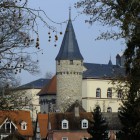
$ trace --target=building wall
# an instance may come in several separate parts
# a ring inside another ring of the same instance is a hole
[[[115,90],[114,87],[116,86],[113,86],[111,82],[112,82],[111,80],[97,79],[83,79],[82,84],[82,104],[85,110],[89,112],[89,111],[93,111],[93,110],[97,104],[98,105],[101,107],[101,111],[103,112],[107,112],[107,108],[110,107],[112,108],[112,112],[118,112],[118,109],[121,103],[121,101],[119,97],[118,99],[118,94]],[[107,98],[107,90],[108,88],[112,88],[112,98]],[[96,89],[99,88],[101,89],[101,97],[99,98],[96,97]]]
[[[50,139],[55,140],[62,140],[63,137],[69,138],[66,140],[84,140],[84,137],[87,138],[91,137],[90,136],[90,134],[86,132],[88,131],[86,130],[81,131],[83,130],[79,131],[81,130],[77,131],[54,131],[52,135],[49,136],[49,140],[52,140]]]
[[[73,64],[70,64],[70,60],[59,60],[61,61],[57,61],[56,67],[57,67],[57,85],[57,106],[60,111],[65,111],[69,106],[70,105],[77,100],[81,101],[82,95],[81,93],[82,89],[82,73],[83,69],[82,62],[81,60],[73,60]]]
[[[56,104],[55,106],[56,102],[56,95],[48,95],[46,96],[45,94],[44,96],[40,96],[39,99],[40,105],[40,109],[41,113],[43,113],[54,112],[56,109]]]
[[[23,110],[29,110],[31,114],[32,121],[36,121],[37,113],[40,112],[39,97],[38,95],[37,97],[37,93],[41,90],[39,89],[21,89],[23,90],[19,90],[14,93],[14,94],[18,94],[16,95],[20,97],[18,98],[22,98],[21,103],[22,101],[21,108]],[[25,98],[27,97],[27,102],[26,102]]]

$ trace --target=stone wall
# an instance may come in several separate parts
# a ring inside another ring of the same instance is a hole
[[[74,102],[77,100],[81,101],[82,95],[82,80],[83,62],[80,60],[61,60],[56,62],[57,68],[56,72],[57,76],[57,108],[61,111],[63,112],[64,111]]]

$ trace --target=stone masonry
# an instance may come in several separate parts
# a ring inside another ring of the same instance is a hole
[[[60,61],[56,61],[56,65],[57,83],[57,106],[56,106],[58,110],[62,112],[66,111],[67,108],[73,103],[77,100],[81,101],[82,95],[82,78],[83,68],[83,64],[82,60],[58,60]]]

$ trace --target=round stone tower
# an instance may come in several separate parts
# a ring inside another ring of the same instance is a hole
[[[83,65],[83,58],[80,52],[76,38],[72,23],[71,19],[69,19],[66,30],[64,36],[61,46],[60,50],[56,58],[56,66],[57,84],[57,95],[56,102],[57,106],[56,106],[58,110],[62,112],[66,111],[68,107],[76,101],[76,100],[81,101],[82,95],[82,83]]]

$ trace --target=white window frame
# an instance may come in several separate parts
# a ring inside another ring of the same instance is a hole
[[[68,137],[62,137],[62,140],[68,140]]]
[[[27,130],[27,123],[23,121],[22,123],[21,121],[21,130]]]
[[[83,119],[81,123],[82,129],[87,129],[88,127],[88,120],[84,119]],[[86,127],[85,125],[86,123]]]
[[[68,121],[67,120],[63,120],[62,123],[62,129],[68,129]],[[65,123],[66,126],[64,126]]]

